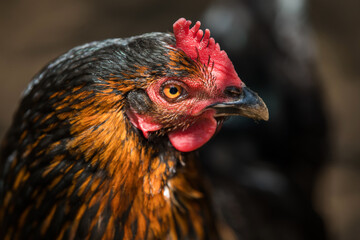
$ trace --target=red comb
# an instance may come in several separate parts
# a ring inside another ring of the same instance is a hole
[[[214,68],[221,72],[222,77],[232,78],[236,78],[236,85],[242,84],[238,76],[231,61],[228,57],[225,51],[221,50],[219,44],[210,36],[210,32],[207,28],[204,33],[200,28],[201,23],[198,20],[192,28],[190,28],[191,21],[189,21],[184,18],[181,18],[173,24],[173,29],[176,40],[176,47],[184,51],[190,58],[195,59],[199,58],[203,64],[207,64],[209,60],[214,63]]]

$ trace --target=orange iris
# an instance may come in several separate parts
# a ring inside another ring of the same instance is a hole
[[[180,96],[182,92],[182,87],[181,87],[177,85],[168,85],[164,87],[163,91],[166,97],[170,99],[174,99]]]

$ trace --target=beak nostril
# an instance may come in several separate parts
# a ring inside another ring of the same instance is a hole
[[[233,86],[229,86],[225,88],[224,93],[227,97],[236,98],[240,98],[240,97],[242,93],[242,89],[238,87]]]
[[[214,117],[241,116],[248,117],[257,120],[263,120],[267,121],[269,118],[269,113],[265,103],[263,101],[258,95],[257,93],[244,86],[240,89],[235,87],[236,88],[229,87],[223,92],[229,96],[236,97],[238,99],[233,99],[229,101],[228,100],[210,105],[206,108],[211,108],[215,110]]]

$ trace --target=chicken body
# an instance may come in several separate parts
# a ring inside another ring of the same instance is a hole
[[[11,127],[1,147],[0,166],[0,239],[218,239],[211,208],[196,160],[196,153],[191,152],[206,142],[214,133],[217,127],[229,113],[219,106],[220,100],[231,102],[242,96],[240,81],[231,80],[226,84],[216,84],[212,71],[216,66],[190,57],[186,52],[178,48],[174,35],[166,33],[152,33],[126,39],[113,39],[87,44],[73,49],[47,65],[32,81],[26,90]],[[177,94],[175,87],[181,93],[176,101],[162,94]],[[206,102],[207,106],[201,106],[201,110],[194,112],[196,107]],[[206,137],[198,136],[202,130]],[[245,116],[253,116],[246,111]],[[216,106],[209,110],[208,106]]]

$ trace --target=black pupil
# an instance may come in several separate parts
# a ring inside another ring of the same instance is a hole
[[[178,94],[178,89],[177,88],[172,86],[172,88],[171,86],[169,90],[170,94],[175,95],[177,92]]]

